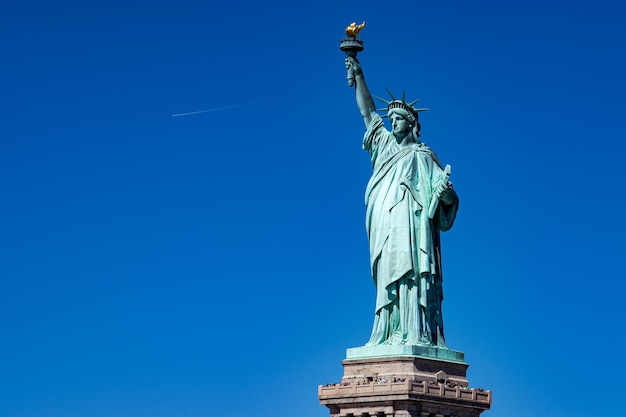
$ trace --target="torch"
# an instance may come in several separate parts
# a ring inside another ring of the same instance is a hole
[[[362,40],[356,38],[357,35],[365,25],[365,20],[362,24],[358,25],[354,22],[347,26],[345,30],[347,37],[340,42],[340,50],[345,52],[346,56],[354,58],[356,60],[357,53],[364,49],[363,42]],[[347,75],[347,81],[349,86],[353,86],[354,82],[354,71],[349,67]]]

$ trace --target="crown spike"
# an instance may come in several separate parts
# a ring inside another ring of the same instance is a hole
[[[385,89],[391,98],[393,102],[394,101],[396,100],[396,99],[392,93],[391,94],[390,90],[385,87]]]
[[[376,96],[374,95],[375,98],[383,102],[388,105],[392,102],[390,101],[388,101],[378,96]]]
[[[388,101],[380,97],[374,95],[372,96],[388,105],[387,108],[382,108],[375,110],[379,112],[388,113],[394,109],[402,109],[407,112],[413,115],[417,119],[419,112],[430,110],[429,108],[415,108],[412,106],[421,100],[419,99],[415,100],[410,103],[406,103],[406,95],[403,89],[401,100],[396,99],[389,89],[385,88],[385,89],[393,101]],[[380,117],[386,117],[386,114],[385,114]]]

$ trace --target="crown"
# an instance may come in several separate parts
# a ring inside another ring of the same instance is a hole
[[[392,99],[393,100],[389,101],[377,96],[373,96],[387,104],[387,108],[382,108],[377,110],[382,112],[385,111],[388,113],[394,109],[401,109],[407,112],[413,116],[417,121],[418,117],[419,112],[430,110],[427,108],[415,108],[414,105],[421,100],[418,99],[410,103],[406,103],[405,98],[405,92],[403,91],[401,100],[396,99],[394,95],[386,88],[385,89]],[[386,115],[381,116],[386,118]]]

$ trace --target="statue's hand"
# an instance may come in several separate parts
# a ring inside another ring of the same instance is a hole
[[[441,202],[445,205],[449,205],[453,203],[454,201],[453,195],[452,184],[451,182],[448,182],[446,186],[439,194],[439,198]]]
[[[350,70],[356,75],[358,75],[362,74],[362,69],[360,64],[355,58],[351,57],[346,57],[345,62],[346,69]]]

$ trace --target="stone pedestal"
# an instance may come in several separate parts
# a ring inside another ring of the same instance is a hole
[[[340,383],[318,387],[318,396],[321,403],[329,408],[331,417],[477,417],[491,406],[491,392],[476,388],[470,388],[466,375],[468,364],[464,362],[464,356],[462,352],[430,347],[408,346],[383,346],[348,349],[347,359],[343,361],[344,374]],[[423,356],[416,353],[427,353],[431,356]]]

